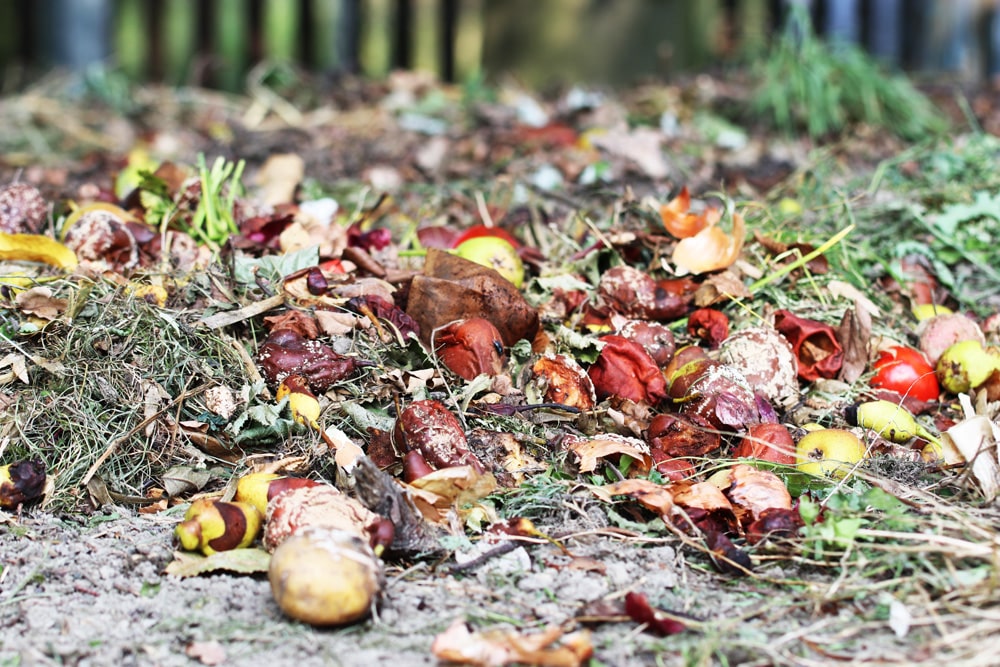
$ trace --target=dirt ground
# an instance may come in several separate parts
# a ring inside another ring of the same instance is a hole
[[[579,536],[565,541],[572,558],[550,544],[531,544],[494,559],[469,574],[444,574],[449,562],[391,565],[387,571],[388,583],[376,618],[340,629],[317,629],[286,619],[273,600],[265,576],[218,574],[181,579],[163,573],[175,546],[172,532],[178,518],[168,515],[142,516],[114,506],[89,517],[36,514],[5,525],[0,535],[0,623],[4,627],[0,666],[65,665],[353,665],[393,664],[402,667],[438,664],[430,651],[432,640],[458,618],[478,628],[536,630],[554,624],[568,630],[591,627],[595,665],[627,667],[650,665],[777,665],[830,664],[841,641],[854,641],[854,659],[900,665],[920,658],[923,665],[938,664],[919,648],[917,629],[905,642],[894,635],[887,623],[859,623],[852,608],[820,610],[820,593],[815,610],[790,607],[766,594],[766,586],[718,574],[698,555],[677,547],[675,539],[654,540],[607,527],[596,513],[588,528],[577,518]],[[641,631],[634,622],[609,615],[627,591],[644,592],[656,605],[698,620],[697,629],[664,638]],[[758,576],[779,579],[784,575],[779,567],[764,567]],[[606,622],[586,622],[603,608]],[[778,641],[773,640],[775,626],[784,629]]]

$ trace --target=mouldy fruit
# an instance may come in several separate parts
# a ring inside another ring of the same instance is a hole
[[[449,324],[434,335],[435,350],[440,360],[445,366],[464,379],[471,380],[482,374],[494,376],[502,372],[505,360],[504,346],[500,333],[491,322],[483,318],[471,318]]]
[[[936,363],[936,373],[942,387],[947,391],[953,394],[963,393],[976,388],[983,384],[997,368],[997,357],[989,353],[979,340],[965,340],[947,348]]]
[[[175,533],[183,549],[190,551],[199,551],[207,556],[217,552],[248,547],[261,531],[262,516],[253,504],[238,502],[226,502],[203,498],[192,502],[185,515],[185,520],[175,527]]]
[[[873,366],[875,372],[870,381],[872,387],[893,391],[901,396],[914,398],[923,401],[935,401],[939,396],[940,388],[934,369],[919,351],[903,346],[894,346],[880,352]]]
[[[864,457],[866,448],[859,438],[849,431],[841,429],[820,429],[808,433],[801,438],[796,446],[797,468],[802,472],[819,477],[832,476],[843,479],[855,465]]]
[[[755,392],[773,402],[782,405],[798,399],[799,393],[798,369],[797,360],[791,345],[777,330],[769,327],[753,327],[733,333],[722,343],[719,358],[722,362],[740,370]]]
[[[269,551],[273,551],[289,537],[307,529],[319,529],[352,533],[374,547],[383,547],[392,541],[391,533],[386,541],[385,519],[369,510],[357,500],[330,485],[320,484],[286,491],[269,500],[262,546]]]
[[[402,411],[397,418],[393,433],[393,441],[397,448],[405,452],[419,450],[428,464],[436,469],[466,465],[472,466],[480,475],[486,470],[474,453],[469,450],[465,432],[460,422],[441,402],[433,400],[421,400],[413,402]]]
[[[46,481],[46,469],[44,464],[37,460],[24,460],[9,464],[0,467],[0,510],[15,510],[18,506],[36,501],[42,497]]]
[[[495,270],[518,289],[524,283],[524,267],[516,248],[506,240],[497,236],[480,236],[467,239],[455,247],[454,251],[457,256]]]
[[[658,321],[669,321],[684,316],[693,297],[693,289],[688,290],[689,281],[664,281],[658,282],[643,272],[630,266],[622,265],[610,269],[602,274],[598,287],[598,293],[605,302],[617,312],[631,318]]]
[[[373,607],[382,588],[384,577],[381,563],[369,545],[355,534],[347,531],[311,528],[289,537],[274,549],[270,562],[268,576],[273,596],[281,610],[291,618],[316,626],[332,626],[348,624],[367,616]]]
[[[676,344],[673,334],[668,327],[660,323],[641,320],[629,320],[616,333],[643,346],[657,364],[662,368],[669,364],[674,355]]]
[[[558,354],[544,356],[536,360],[531,369],[530,387],[541,394],[539,402],[556,403],[584,411],[593,409],[596,402],[596,393],[592,382],[588,374],[572,357]]]
[[[20,183],[12,183],[0,188],[0,232],[36,234],[42,232],[48,213],[48,206],[39,190],[31,185]]]
[[[95,273],[110,271],[125,274],[136,268],[139,262],[139,253],[137,241],[125,221],[108,210],[96,209],[84,213],[67,231],[63,243],[74,252],[81,263]]]
[[[645,435],[646,440],[654,457],[656,452],[661,452],[670,457],[701,457],[721,446],[721,434],[703,418],[696,415],[681,415],[670,413],[662,413],[653,417],[648,426]]]

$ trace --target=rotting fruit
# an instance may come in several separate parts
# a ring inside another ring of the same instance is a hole
[[[524,270],[523,263],[514,246],[504,239],[497,236],[480,236],[466,239],[454,249],[454,253],[461,258],[471,261],[495,270],[518,289],[524,282]]]
[[[206,498],[193,501],[185,514],[185,520],[175,527],[175,533],[183,549],[190,551],[199,551],[208,556],[218,552],[247,547],[257,538],[262,526],[262,516],[253,504],[238,502],[224,502]]]
[[[976,388],[983,384],[997,368],[997,357],[989,353],[985,347],[977,340],[966,340],[951,345],[941,356],[936,365],[936,373],[942,387],[947,391],[954,394],[963,393]]]
[[[905,346],[895,346],[881,351],[873,366],[875,373],[870,382],[872,387],[893,391],[900,395],[914,398],[923,401],[935,401],[940,393],[940,386],[934,370],[923,354],[916,350]]]
[[[801,438],[796,446],[797,467],[799,471],[812,475],[822,477],[831,476],[842,479],[849,473],[850,469],[864,457],[866,448],[859,438],[849,431],[842,429],[821,429],[807,433]]]
[[[354,622],[368,615],[382,587],[383,576],[381,563],[367,543],[350,531],[317,529],[303,531],[285,539],[272,553],[268,576],[274,599],[283,612],[290,617],[317,626],[335,626]]]

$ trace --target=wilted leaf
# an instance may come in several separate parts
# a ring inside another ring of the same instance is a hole
[[[708,482],[679,482],[670,485],[668,489],[672,494],[675,503],[687,509],[699,509],[709,513],[720,511],[730,514],[734,513],[731,503],[719,488]]]
[[[615,483],[593,488],[594,493],[608,502],[612,496],[621,495],[626,495],[636,500],[645,507],[656,512],[666,521],[670,518],[674,505],[673,496],[667,488],[644,479],[627,479]]]
[[[784,483],[775,473],[745,464],[736,464],[730,470],[732,483],[725,492],[737,511],[738,516],[748,514],[752,520],[758,519],[766,509],[791,509],[791,497]],[[742,522],[747,522],[740,517]]]
[[[178,465],[170,468],[163,473],[161,480],[164,489],[170,497],[176,497],[201,490],[213,478],[213,474],[205,469],[198,469],[185,465]]]
[[[959,398],[966,416],[964,420],[953,426],[942,434],[942,444],[946,449],[950,448],[959,453],[964,461],[970,464],[972,472],[988,502],[992,502],[1000,490],[1000,466],[997,461],[1000,438],[1000,429],[986,416],[976,414],[968,395],[960,393]]]
[[[613,434],[604,434],[588,439],[580,439],[568,436],[564,443],[565,448],[576,455],[579,460],[579,467],[581,472],[589,472],[595,470],[599,461],[612,456],[627,455],[636,461],[638,466],[644,471],[648,471],[653,464],[648,445],[639,439]]]
[[[17,294],[14,301],[22,312],[48,320],[53,320],[61,316],[65,311],[68,303],[66,299],[55,298],[50,288],[38,286]]]
[[[443,661],[481,667],[499,667],[516,664],[556,667],[577,667],[584,664],[593,653],[589,632],[585,630],[565,635],[560,628],[553,626],[539,633],[525,634],[513,631],[474,632],[463,620],[456,620],[448,629],[434,639],[431,649],[435,657]]]
[[[799,377],[807,381],[813,381],[819,378],[832,378],[836,376],[841,367],[843,359],[843,350],[831,326],[808,318],[802,318],[785,309],[774,312],[774,327],[790,342],[797,359]]]
[[[183,578],[224,571],[246,574],[267,573],[270,561],[270,554],[262,548],[243,548],[217,552],[208,557],[195,552],[178,551],[174,553],[174,559],[165,569],[165,573]]]
[[[20,353],[8,353],[3,359],[0,359],[0,368],[5,368],[10,367],[10,375],[6,376],[8,379],[0,380],[5,383],[13,380],[15,377],[23,383],[28,384],[29,380],[25,358]]]
[[[293,202],[296,189],[303,178],[305,173],[305,162],[301,156],[292,153],[271,155],[257,172],[256,181],[260,190],[260,198],[264,204],[271,206]]]

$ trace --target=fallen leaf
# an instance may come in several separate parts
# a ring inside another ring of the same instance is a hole
[[[215,640],[202,642],[196,641],[191,643],[185,649],[185,653],[188,657],[196,659],[203,664],[208,665],[216,665],[224,663],[227,658],[225,650],[221,643]]]
[[[0,360],[0,368],[11,368],[9,378],[5,383],[11,381],[16,377],[20,381],[25,384],[29,384],[29,377],[27,373],[26,361],[23,355],[13,352],[8,354]]]
[[[736,464],[730,470],[731,484],[724,492],[732,503],[741,523],[749,523],[740,515],[749,515],[750,520],[757,520],[767,509],[791,509],[791,496],[783,481],[775,473],[746,464]]]
[[[430,650],[441,661],[484,667],[499,667],[516,664],[550,667],[578,667],[588,661],[594,651],[587,630],[566,634],[558,627],[553,626],[535,634],[525,634],[513,631],[474,632],[467,623],[457,619],[448,629],[435,637]]]
[[[65,311],[68,303],[66,299],[55,298],[50,288],[38,286],[19,293],[15,298],[15,303],[22,312],[48,320],[54,320],[61,316]]]
[[[870,354],[870,348],[872,336],[872,313],[859,301],[855,301],[854,311],[846,310],[837,331],[837,338],[843,349],[844,353],[841,368],[837,377],[844,382],[852,383],[863,375],[867,371]]]
[[[630,592],[625,595],[625,612],[635,622],[647,625],[648,629],[657,634],[663,636],[677,634],[687,629],[683,622],[669,616],[662,611],[654,608],[650,605],[647,598],[643,593]]]
[[[652,460],[648,445],[641,440],[615,434],[604,434],[592,438],[584,439],[573,437],[567,437],[563,443],[566,450],[571,452],[579,458],[579,467],[581,472],[589,472],[595,470],[601,460],[613,456],[626,455],[636,461],[641,470],[648,471],[652,466]]]
[[[184,578],[223,571],[227,571],[242,574],[255,574],[268,572],[270,560],[270,554],[263,549],[257,548],[243,548],[217,552],[208,557],[195,552],[178,551],[174,553],[174,560],[168,564],[165,570],[167,574]]]
[[[597,495],[609,503],[614,495],[624,495],[635,499],[646,508],[656,512],[665,520],[669,520],[673,510],[674,502],[673,496],[667,488],[644,479],[637,479],[624,480],[607,485],[591,488]]]
[[[946,451],[946,461],[948,457],[948,449],[958,452],[966,463],[970,464],[972,473],[980,487],[987,502],[992,502],[1000,491],[1000,466],[997,459],[1000,446],[1000,428],[985,415],[977,414],[967,394],[959,394],[959,400],[967,417],[942,433],[942,443]]]
[[[294,202],[296,189],[305,175],[305,162],[301,156],[292,153],[271,155],[261,167],[257,173],[256,182],[261,191],[259,196],[263,203],[270,206]]]

